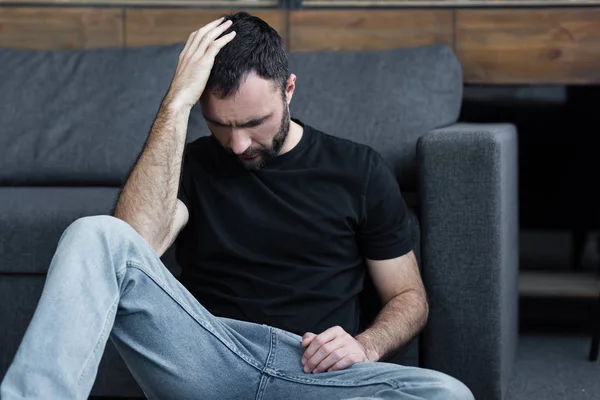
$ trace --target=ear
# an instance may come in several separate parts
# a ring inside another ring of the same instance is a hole
[[[287,79],[285,92],[287,105],[288,104],[289,105],[292,99],[295,90],[296,76],[297,75],[291,74],[290,75],[288,79]]]

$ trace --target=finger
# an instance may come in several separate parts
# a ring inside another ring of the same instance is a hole
[[[189,49],[192,43],[198,34],[202,35],[208,30],[212,29],[217,26],[223,21],[224,17],[215,20],[207,24],[203,27],[191,33],[188,38],[184,47],[184,48],[181,53],[182,55],[186,53]]]
[[[307,347],[317,335],[311,332],[306,332],[302,339],[302,345],[303,347]]]
[[[319,349],[323,345],[328,342],[332,340],[336,337],[334,332],[332,332],[330,328],[312,339],[311,342],[305,351],[302,358],[302,362],[304,363],[314,355]]]
[[[210,45],[224,32],[232,25],[232,20],[227,20],[220,25],[213,29],[209,31],[202,37],[198,43],[198,47],[195,50],[195,54],[198,58],[204,55],[209,45]]]
[[[235,31],[232,31],[217,40],[211,43],[206,50],[205,55],[213,58],[217,55],[221,48],[222,48],[228,43],[235,37],[236,33]]]
[[[360,362],[358,355],[355,353],[350,353],[352,354],[348,354],[333,365],[326,371],[330,372],[342,370],[348,368],[358,362]]]
[[[338,337],[333,340],[324,344],[309,358],[307,358],[304,364],[304,372],[315,372],[316,367],[324,361],[328,357],[335,352],[339,352],[343,348],[346,343],[343,337]]]
[[[180,59],[181,57],[182,59],[189,49],[190,45],[194,39],[198,32],[198,29],[190,34],[187,40],[183,49],[180,54]]]
[[[336,338],[337,336],[346,334],[344,330],[338,326],[327,329],[323,332],[312,339],[310,344],[304,354],[303,359],[309,359],[323,344],[328,342]]]
[[[332,351],[322,360],[313,368],[312,373],[319,373],[327,371],[330,368],[344,358],[347,354],[349,350],[347,346],[343,346],[339,348]]]
[[[215,30],[225,26],[225,28],[221,30],[221,32],[231,25],[231,20],[226,20],[224,21],[222,17],[221,19],[212,22],[199,29],[191,42],[187,53],[190,57],[197,53],[198,47],[204,38],[208,35]]]

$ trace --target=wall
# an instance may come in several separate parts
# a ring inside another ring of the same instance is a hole
[[[42,49],[63,49],[164,44],[185,40],[190,32],[227,11],[246,10],[265,19],[281,33],[290,51],[327,50],[367,50],[443,43],[453,47],[463,65],[465,82],[476,84],[585,84],[600,82],[600,6],[600,2],[590,0],[587,7],[556,7],[566,2],[548,0],[542,3],[554,7],[524,6],[541,2],[496,1],[489,6],[490,2],[461,0],[455,1],[400,0],[358,1],[308,0],[304,3],[280,3],[275,0],[214,1],[192,0],[100,0],[88,2],[75,1],[29,0],[25,7],[20,0],[4,0],[0,9],[0,46]],[[522,6],[499,9],[498,4],[517,4]],[[481,3],[487,6],[477,8],[460,6]],[[352,4],[360,6],[347,8]]]

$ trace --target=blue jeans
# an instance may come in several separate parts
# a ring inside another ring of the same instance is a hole
[[[457,380],[439,372],[381,362],[356,364],[342,371],[313,374],[303,372],[301,337],[274,327],[212,316],[174,277],[146,241],[125,222],[110,216],[94,216],[80,219],[71,224],[62,235],[51,263],[40,301],[15,357],[0,386],[0,399],[5,400],[28,399],[85,399],[89,396],[105,346],[109,336],[148,399],[303,399],[407,399],[472,400],[472,393]]]

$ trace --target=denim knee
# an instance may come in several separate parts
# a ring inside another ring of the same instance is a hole
[[[463,383],[457,379],[445,374],[438,372],[434,378],[436,387],[437,387],[435,399],[454,400],[474,400],[474,396],[468,387]]]
[[[97,249],[104,251],[111,251],[115,249],[115,246],[121,246],[128,238],[136,242],[141,238],[131,226],[122,220],[109,215],[98,215],[79,218],[70,224],[63,233],[59,241],[59,245],[66,244],[71,247],[81,248],[92,253]]]
[[[102,235],[107,234],[111,235],[118,234],[130,233],[133,228],[121,219],[108,215],[97,215],[95,216],[88,216],[79,218],[70,224],[65,231],[65,235],[67,232],[74,231],[79,235],[87,236],[92,235]]]

